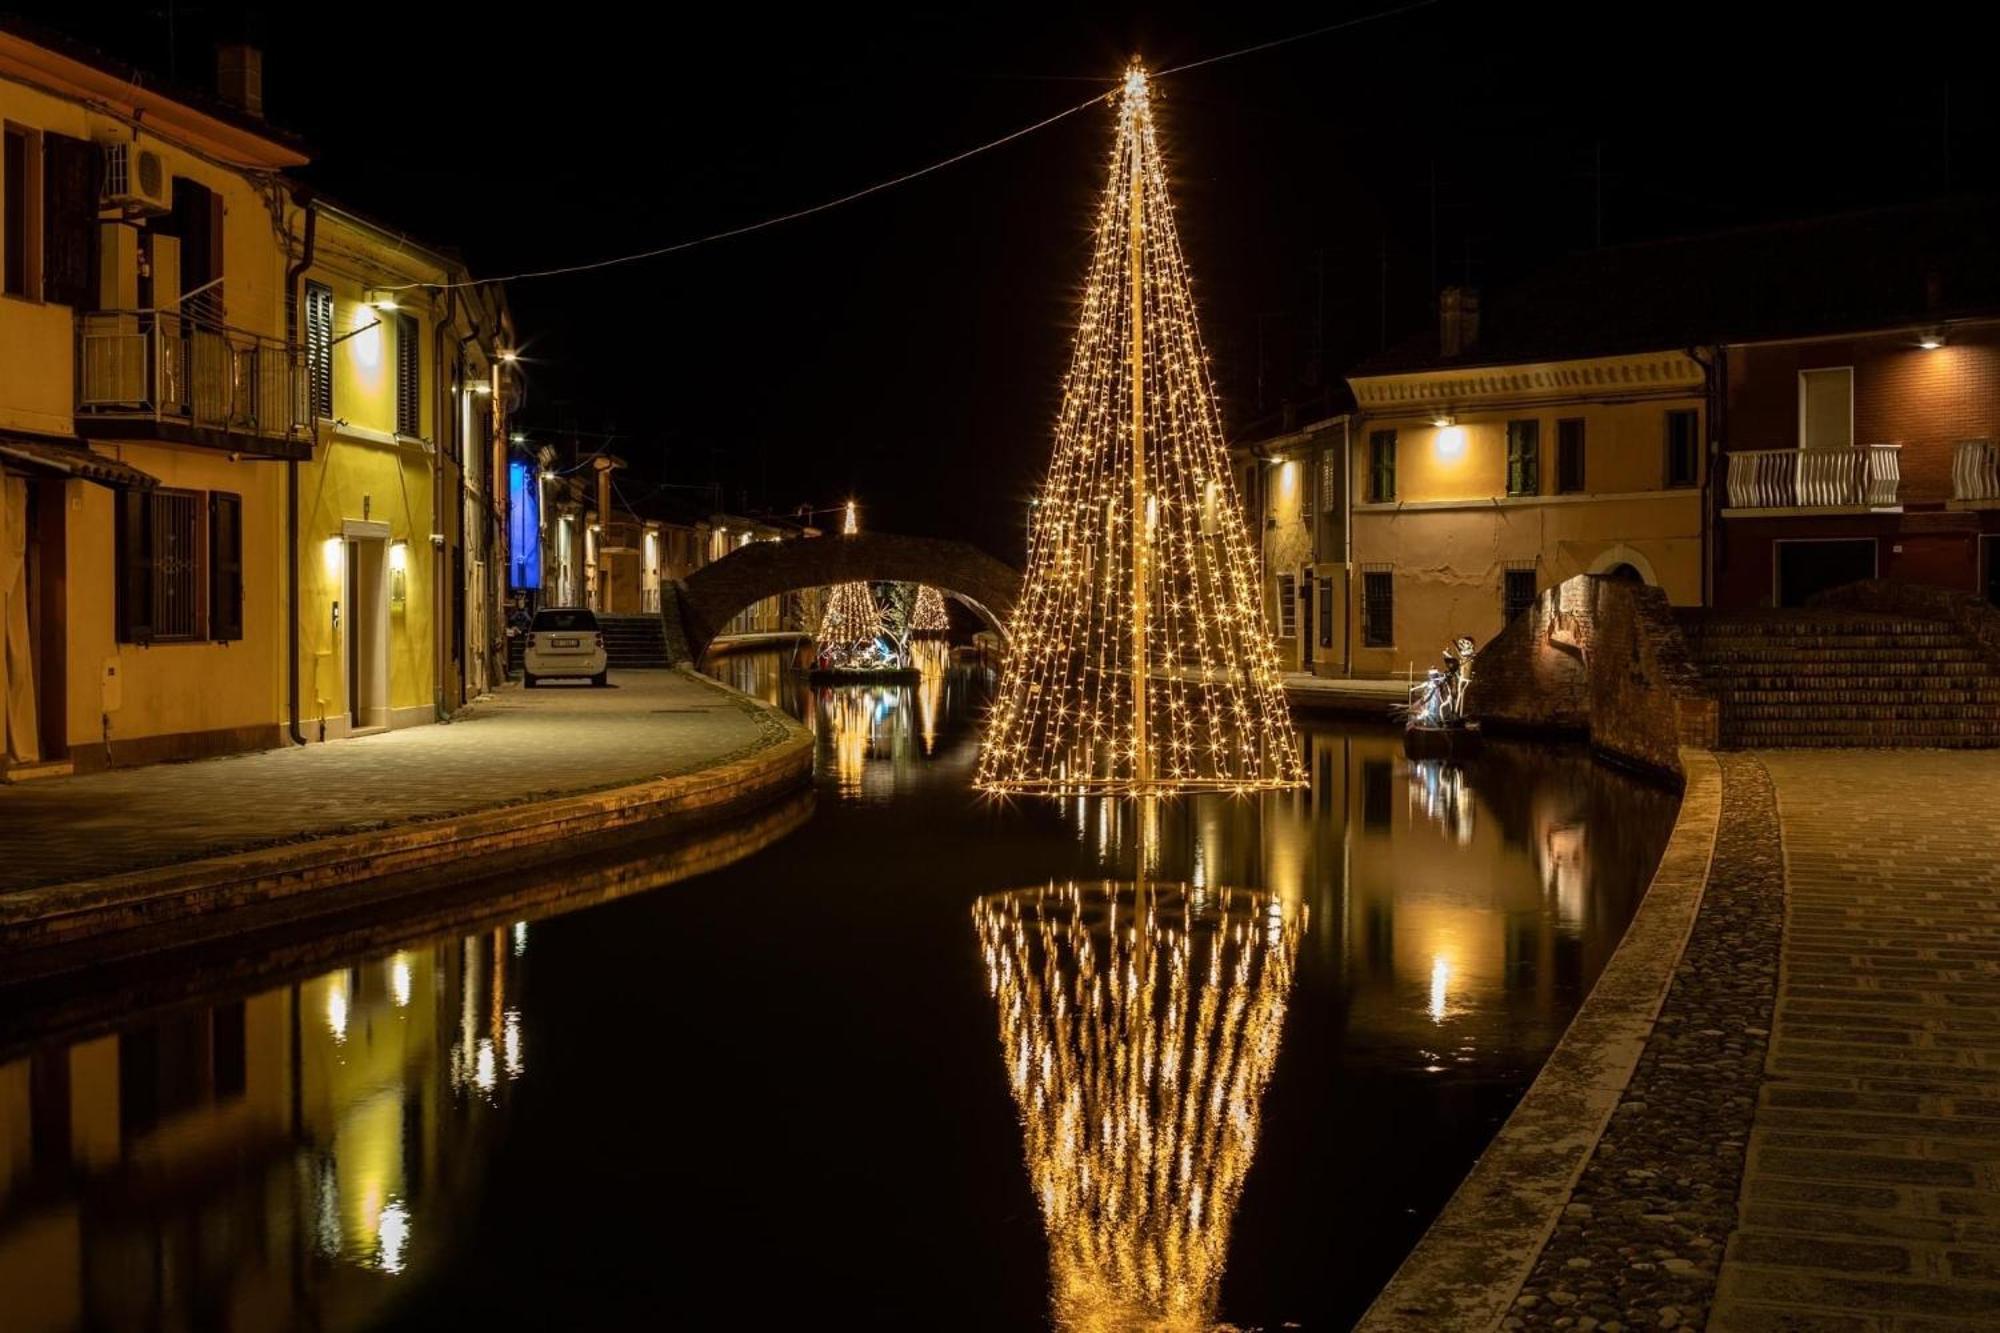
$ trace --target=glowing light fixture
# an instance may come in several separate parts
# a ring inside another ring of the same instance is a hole
[[[384,289],[367,289],[364,294],[364,303],[377,311],[395,311],[399,309],[399,303],[395,292]]]
[[[1028,570],[1009,628],[1007,661],[982,742],[975,785],[994,793],[1150,795],[1298,787],[1306,777],[1280,683],[1276,646],[1264,617],[1260,568],[1234,492],[1231,468],[1153,120],[1147,74],[1135,64],[1125,75],[1110,171],[1099,205],[1095,239],[1056,427],[1052,462],[1030,519]],[[1204,501],[1213,482],[1224,494],[1213,522],[1204,522]]]
[[[519,358],[518,352],[513,349],[509,348],[500,350],[497,354],[498,358],[503,364],[512,365],[518,362]]]
[[[1942,330],[1926,330],[1919,339],[1918,346],[1925,350],[1936,350],[1945,345],[1945,336]]]
[[[1438,428],[1434,443],[1435,454],[1442,460],[1456,460],[1464,455],[1466,444],[1464,428],[1454,424],[1447,424]]]

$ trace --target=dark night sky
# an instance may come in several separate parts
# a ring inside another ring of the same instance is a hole
[[[1231,428],[1241,433],[1346,364],[1428,321],[1433,280],[1495,283],[1595,242],[1600,175],[1606,243],[1994,188],[2000,139],[1995,100],[1971,73],[1949,81],[1936,52],[1979,45],[1941,8],[1906,7],[1925,30],[1843,26],[1828,50],[1800,44],[1826,8],[1502,6],[1442,4],[1170,78],[1158,90],[1183,231]],[[1135,51],[1162,68],[1372,11],[1387,2],[1173,14],[1161,8],[1043,15],[1017,5],[914,16],[830,6],[801,18],[758,4],[689,9],[538,5],[533,23],[461,5],[244,7],[200,0],[175,11],[180,82],[206,83],[213,39],[249,27],[265,46],[267,111],[318,150],[310,178],[338,197],[464,252],[480,274],[567,263],[670,242],[818,202],[996,137],[1091,96]],[[825,215],[654,262],[510,289],[531,364],[527,427],[616,433],[635,500],[655,484],[723,481],[733,507],[831,505],[853,492],[875,528],[962,535],[1018,560],[1024,501],[1041,474],[1111,118],[1096,109],[949,170]],[[16,3],[30,17],[165,74],[168,2]]]

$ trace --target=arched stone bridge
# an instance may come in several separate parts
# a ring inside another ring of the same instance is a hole
[[[1020,573],[965,542],[881,533],[862,533],[750,543],[703,567],[678,585],[670,586],[665,618],[671,656],[677,662],[698,662],[709,645],[736,614],[766,598],[798,589],[857,581],[885,581],[929,584],[968,607],[991,629],[1002,634],[1019,592]],[[678,601],[678,627],[672,603]]]

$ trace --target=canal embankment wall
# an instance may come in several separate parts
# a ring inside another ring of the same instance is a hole
[[[576,724],[576,753],[565,752],[563,728],[514,732],[508,745],[546,753],[538,790],[528,797],[497,782],[491,800],[462,796],[459,809],[440,817],[398,808],[398,757],[384,752],[375,826],[316,837],[287,820],[286,787],[269,791],[270,827],[260,845],[203,850],[175,861],[0,891],[0,966],[13,978],[60,969],[67,954],[101,956],[106,937],[131,936],[135,949],[152,928],[173,927],[177,936],[226,933],[244,909],[283,907],[301,917],[345,909],[364,887],[391,880],[448,882],[465,874],[642,834],[709,831],[811,785],[814,744],[810,731],[776,708],[684,669],[629,681],[624,713]],[[214,763],[284,765],[276,779],[309,784],[315,755],[336,748],[323,746]],[[504,723],[476,722],[441,729],[433,743],[473,747],[456,762],[479,765],[481,739],[502,736]],[[618,763],[590,763],[585,722],[631,737]],[[58,833],[71,812],[64,791],[44,788],[34,817]],[[88,839],[87,826],[101,811],[101,794],[81,786],[74,790],[75,839]],[[200,799],[201,765],[160,773],[159,781],[189,785],[191,799]],[[702,712],[736,718],[729,726],[703,724]],[[661,738],[658,758],[648,757],[647,727]],[[603,702],[606,695],[578,692],[578,705]],[[346,774],[359,751],[336,756]],[[540,691],[559,709],[559,695]]]
[[[1688,749],[1707,750],[1716,745],[1717,704],[1676,625],[1671,607],[1661,589],[1614,578],[1582,574],[1546,589],[1479,653],[1467,707],[1487,731],[1582,737],[1604,758],[1681,782],[1686,779],[1682,754]]]

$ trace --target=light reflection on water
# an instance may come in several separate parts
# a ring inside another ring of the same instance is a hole
[[[818,812],[772,816],[762,841],[652,860],[615,852],[549,873],[550,890],[473,929],[364,940],[285,980],[212,987],[198,1003],[152,998],[123,1018],[105,1001],[46,1037],[0,1022],[0,1325],[41,1330],[125,1325],[360,1328],[391,1321],[397,1291],[427,1293],[416,1322],[614,1326],[656,1316],[669,1294],[691,1323],[715,1326],[754,1288],[757,1324],[841,1304],[888,1326],[1070,1327],[1344,1326],[1377,1289],[1521,1092],[1616,944],[1671,827],[1674,800],[1577,756],[1497,743],[1463,766],[1407,761],[1389,730],[1307,725],[1303,739],[1312,786],[1302,792],[1157,803],[984,801],[967,789],[986,677],[931,650],[918,685],[814,690],[769,653],[724,659],[731,682],[802,716],[821,741]],[[655,1217],[722,1219],[667,1241]],[[527,895],[519,872],[495,892]]]

